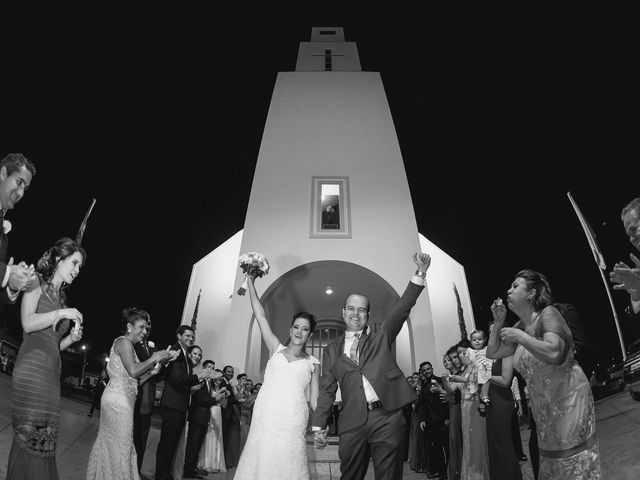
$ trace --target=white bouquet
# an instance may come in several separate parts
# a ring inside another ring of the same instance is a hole
[[[268,260],[261,254],[257,252],[248,252],[240,256],[239,260],[240,262],[240,267],[245,275],[243,283],[236,293],[239,295],[245,295],[247,287],[247,276],[250,275],[253,279],[261,277],[268,273],[270,266]]]

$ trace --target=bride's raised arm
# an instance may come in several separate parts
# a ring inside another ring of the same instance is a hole
[[[254,280],[249,274],[247,277],[247,283],[251,305],[260,329],[263,340],[269,351],[269,356],[271,356],[276,350],[280,342],[279,341],[272,331],[267,320],[264,309],[259,299],[254,284]]]

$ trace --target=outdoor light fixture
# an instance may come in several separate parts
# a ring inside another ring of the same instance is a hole
[[[333,293],[333,289],[332,289],[331,285],[327,285],[325,291],[325,292],[327,295],[331,295]]]

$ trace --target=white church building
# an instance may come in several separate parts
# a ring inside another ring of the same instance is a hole
[[[371,300],[370,323],[385,319],[415,270],[411,255],[417,251],[427,252],[433,257],[425,288],[394,345],[398,364],[408,377],[423,360],[432,361],[436,372],[443,372],[442,357],[447,348],[460,340],[459,310],[461,306],[468,333],[475,327],[464,267],[418,232],[413,204],[420,201],[420,191],[410,191],[396,133],[380,73],[362,71],[355,42],[345,42],[343,28],[312,28],[311,41],[300,43],[295,72],[278,72],[257,160],[244,228],[193,265],[181,323],[196,323],[197,343],[203,347],[205,358],[213,359],[219,368],[227,364],[234,366],[236,373],[245,372],[256,382],[261,381],[268,356],[247,297],[235,294],[244,279],[237,260],[243,252],[257,251],[265,255],[272,266],[269,274],[255,281],[274,333],[285,343],[294,312],[304,310],[315,314],[319,323],[306,351],[321,359],[323,347],[345,331],[340,309],[350,293],[362,293]]]

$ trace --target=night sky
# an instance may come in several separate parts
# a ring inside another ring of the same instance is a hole
[[[98,199],[84,238],[89,260],[69,292],[69,303],[85,314],[85,339],[94,354],[104,354],[120,330],[120,311],[128,305],[146,309],[152,314],[154,340],[161,346],[171,342],[180,321],[192,265],[243,227],[256,160],[276,74],[294,70],[299,41],[309,41],[312,26],[343,26],[347,41],[357,42],[363,70],[381,72],[402,151],[420,232],[465,266],[477,325],[485,328],[490,317],[489,304],[498,295],[503,296],[517,271],[527,266],[547,274],[557,300],[575,304],[599,360],[621,356],[614,323],[600,274],[565,192],[571,191],[594,230],[609,268],[633,251],[622,229],[620,209],[639,195],[637,139],[638,85],[636,40],[623,12],[583,11],[557,12],[462,10],[450,13],[372,11],[366,16],[340,9],[340,16],[317,4],[318,15],[279,11],[259,12],[248,8],[229,13],[213,9],[93,11],[81,10],[4,13],[0,19],[1,89],[0,156],[20,151],[36,163],[38,172],[26,197],[7,217],[13,224],[9,249],[15,259],[33,262],[60,236],[74,236],[92,197]],[[640,334],[625,321],[626,293],[613,293],[628,344]],[[5,328],[20,332],[16,308],[2,313]]]

